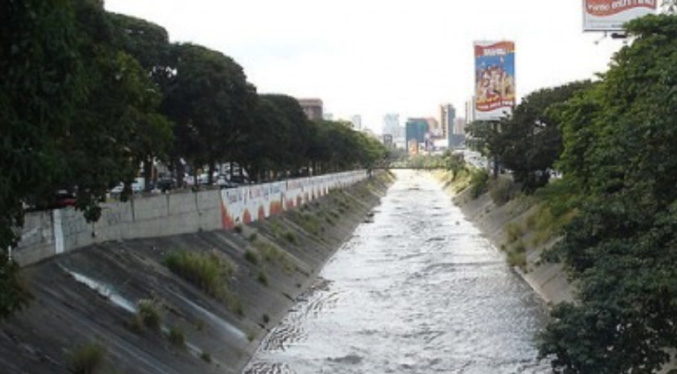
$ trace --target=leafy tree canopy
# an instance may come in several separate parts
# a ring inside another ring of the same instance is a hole
[[[677,304],[677,172],[677,94],[677,17],[668,15],[642,17],[627,24],[627,30],[634,41],[614,56],[610,69],[594,87],[577,95],[560,109],[565,149],[559,166],[580,192],[575,207],[578,212],[555,251],[579,285],[576,303],[559,305],[553,311],[553,319],[541,337],[541,354],[553,357],[553,367],[557,373],[653,373],[668,361],[677,344],[677,323],[674,312]]]

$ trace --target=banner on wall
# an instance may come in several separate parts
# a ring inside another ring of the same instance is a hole
[[[629,21],[642,16],[655,13],[657,9],[657,0],[583,0],[583,31],[620,31],[623,29],[622,25]]]
[[[497,120],[511,113],[515,102],[515,43],[510,41],[485,41],[474,43],[476,84],[475,91],[475,120]]]

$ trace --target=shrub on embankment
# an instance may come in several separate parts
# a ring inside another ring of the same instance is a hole
[[[216,252],[208,253],[198,253],[185,250],[178,250],[167,255],[164,261],[165,265],[173,272],[204,291],[208,294],[214,297],[223,297],[227,290],[228,279],[235,274],[235,266],[233,263]]]

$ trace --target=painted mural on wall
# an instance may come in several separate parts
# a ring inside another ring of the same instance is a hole
[[[222,224],[224,229],[233,229],[239,224],[246,224],[278,214],[284,211],[293,209],[326,195],[330,190],[347,186],[365,178],[366,172],[360,171],[289,180],[284,182],[279,182],[221,190],[221,206]]]
[[[95,224],[87,223],[82,214],[71,208],[27,214],[18,247],[13,249],[13,256],[23,266],[62,253],[104,241],[133,239],[141,237],[175,235],[207,229],[233,229],[239,224],[246,224],[290,210],[326,195],[332,189],[346,187],[366,178],[366,171],[357,171],[256,185],[245,186],[234,189],[202,191],[197,195],[184,193],[146,197],[135,202],[105,204],[100,221]],[[150,227],[150,231],[139,227]],[[199,201],[210,202],[205,205]]]

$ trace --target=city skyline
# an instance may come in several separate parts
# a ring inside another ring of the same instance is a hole
[[[549,2],[546,7],[542,0],[523,0],[518,3],[490,0],[480,3],[452,3],[439,0],[428,0],[416,3],[404,0],[359,2],[355,0],[316,2],[308,0],[292,0],[285,2],[262,0],[235,3],[204,0],[185,1],[173,0],[105,0],[107,10],[142,18],[166,27],[172,41],[197,43],[222,52],[236,59],[260,93],[281,93],[300,98],[309,97],[322,99],[325,111],[337,118],[349,119],[354,115],[361,114],[363,125],[380,134],[383,115],[398,112],[402,118],[435,116],[440,103],[450,103],[461,109],[474,91],[473,42],[479,40],[511,40],[516,42],[516,88],[518,100],[532,91],[581,79],[592,79],[596,73],[605,71],[612,53],[622,46],[622,41],[601,38],[600,34],[582,32],[581,4],[574,2]]]

